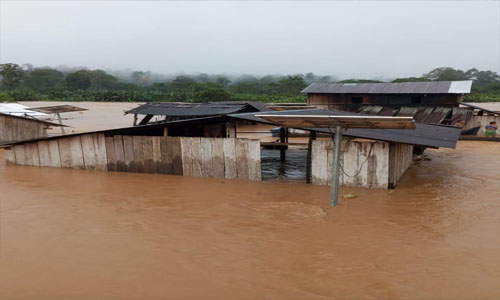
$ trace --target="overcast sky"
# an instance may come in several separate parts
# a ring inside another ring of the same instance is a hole
[[[356,77],[371,78],[381,76],[387,77],[416,76],[436,67],[445,66],[466,69],[473,67],[500,72],[500,1],[421,2],[394,1],[380,2],[371,1],[291,2],[284,1],[236,2],[197,1],[189,2],[159,1],[66,1],[0,1],[0,62],[30,63],[36,66],[56,66],[61,64],[106,69],[133,69],[160,73],[193,72],[240,74],[314,73],[322,75],[331,74],[341,78]]]

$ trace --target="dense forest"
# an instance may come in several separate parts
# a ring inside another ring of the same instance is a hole
[[[274,75],[258,76],[248,75],[234,76],[201,74],[191,75],[165,75],[139,71],[109,71],[62,67],[56,68],[43,67],[35,68],[29,64],[20,66],[14,63],[0,64],[0,102],[9,101],[49,100],[60,101],[132,101],[141,102],[164,101],[200,102],[238,100],[268,102],[304,102],[307,97],[299,92],[312,82],[383,82],[378,80],[362,79],[351,79],[339,81],[333,76],[319,76],[312,73],[288,75]],[[473,80],[472,93],[466,96],[466,101],[479,102],[500,101],[500,75],[491,71],[480,71],[474,68],[466,71],[459,70],[448,67],[441,67],[417,77],[397,78],[391,82],[453,80]]]

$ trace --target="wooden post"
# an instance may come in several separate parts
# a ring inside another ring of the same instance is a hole
[[[168,136],[168,128],[166,125],[163,129],[163,135],[164,137]]]
[[[310,131],[308,145],[307,151],[306,170],[306,183],[310,184],[311,183],[312,171],[312,141],[315,140],[316,140],[316,132],[314,131]]]
[[[231,138],[237,138],[237,128],[236,121],[233,121],[233,120],[226,123],[226,137]]]
[[[280,143],[286,143],[286,130],[284,127],[280,127]],[[280,148],[280,161],[285,161],[286,159],[286,148],[282,146]]]
[[[60,113],[56,113],[56,114],[58,118],[59,124],[63,125],[62,119],[60,115]],[[65,130],[63,126],[61,126],[61,129],[62,135],[65,135]]]
[[[134,114],[133,125],[133,126],[137,126],[137,121],[138,119],[137,114]]]
[[[343,127],[337,124],[335,131],[334,145],[334,149],[332,165],[331,198],[330,202],[330,206],[333,207],[337,204],[338,200],[338,193],[340,174],[340,159],[341,151],[342,137],[342,133]]]

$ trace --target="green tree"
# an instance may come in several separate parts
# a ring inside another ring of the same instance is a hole
[[[418,82],[427,81],[430,79],[423,77],[408,77],[406,78],[397,78],[392,81],[393,83],[408,82]]]
[[[30,74],[25,77],[24,82],[24,86],[30,89],[35,90],[44,90],[51,89],[63,83],[64,81],[64,77],[63,73],[57,70],[46,68],[42,69],[34,69]]]
[[[65,80],[68,88],[74,90],[86,90],[91,86],[92,82],[92,74],[90,71],[86,70],[80,70],[75,72],[68,74]]]
[[[422,77],[424,77],[430,80],[437,81],[447,81],[466,80],[467,78],[466,74],[465,72],[461,70],[457,70],[450,67],[442,67],[434,69],[428,73],[423,74]]]
[[[231,81],[230,79],[224,76],[219,76],[216,80],[215,82],[223,87],[226,87],[230,85]]]
[[[297,75],[292,75],[294,76],[288,76],[278,81],[276,87],[278,93],[284,95],[299,95],[300,93],[307,85],[303,78],[302,77]]]
[[[472,74],[472,76],[468,78],[474,80],[476,84],[484,85],[487,84],[498,82],[500,81],[500,76],[496,73],[492,71],[477,71]],[[468,72],[471,70],[467,71]]]
[[[343,80],[338,83],[379,83],[383,82],[379,80],[365,79],[346,79],[348,80]]]
[[[151,72],[135,71],[137,72],[133,72],[131,76],[134,82],[135,83],[142,86],[149,86],[152,84],[151,81]]]
[[[8,63],[4,64],[0,64],[0,75],[2,78],[1,82],[3,86],[10,90],[20,86],[24,77],[24,74],[19,65],[12,63]]]
[[[231,99],[231,95],[223,89],[221,88],[209,88],[203,90],[197,94],[196,100],[199,102],[207,102],[226,101],[230,101]]]
[[[101,70],[95,70],[90,72],[91,82],[91,84],[90,88],[93,89],[112,89],[116,87],[118,81],[116,77],[113,76],[106,73],[105,71]]]
[[[190,77],[186,76],[178,76],[169,84],[169,88],[171,97],[178,101],[186,101],[190,102],[194,101],[197,93],[200,89],[200,85],[195,80]]]

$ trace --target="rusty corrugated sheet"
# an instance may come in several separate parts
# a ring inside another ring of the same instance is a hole
[[[433,107],[419,107],[417,112],[414,116],[415,121],[423,123],[425,123],[425,121],[429,115],[433,112],[435,108]]]
[[[473,114],[473,110],[470,108],[465,108],[455,107],[452,110],[451,126],[458,126],[462,127],[471,119]]]
[[[420,108],[418,107],[401,107],[397,113],[396,112],[396,116],[412,116],[414,117],[417,112],[418,112]]]
[[[358,111],[358,113],[369,114],[369,115],[388,116],[394,116],[398,109],[394,109],[389,107],[375,106],[369,105],[367,106],[362,106]]]
[[[443,122],[449,114],[451,112],[451,108],[443,107],[436,107],[428,116],[423,122],[430,124],[439,124]]]
[[[358,111],[358,113],[361,113],[371,115],[379,115],[380,111],[384,110],[382,106],[362,106]]]

